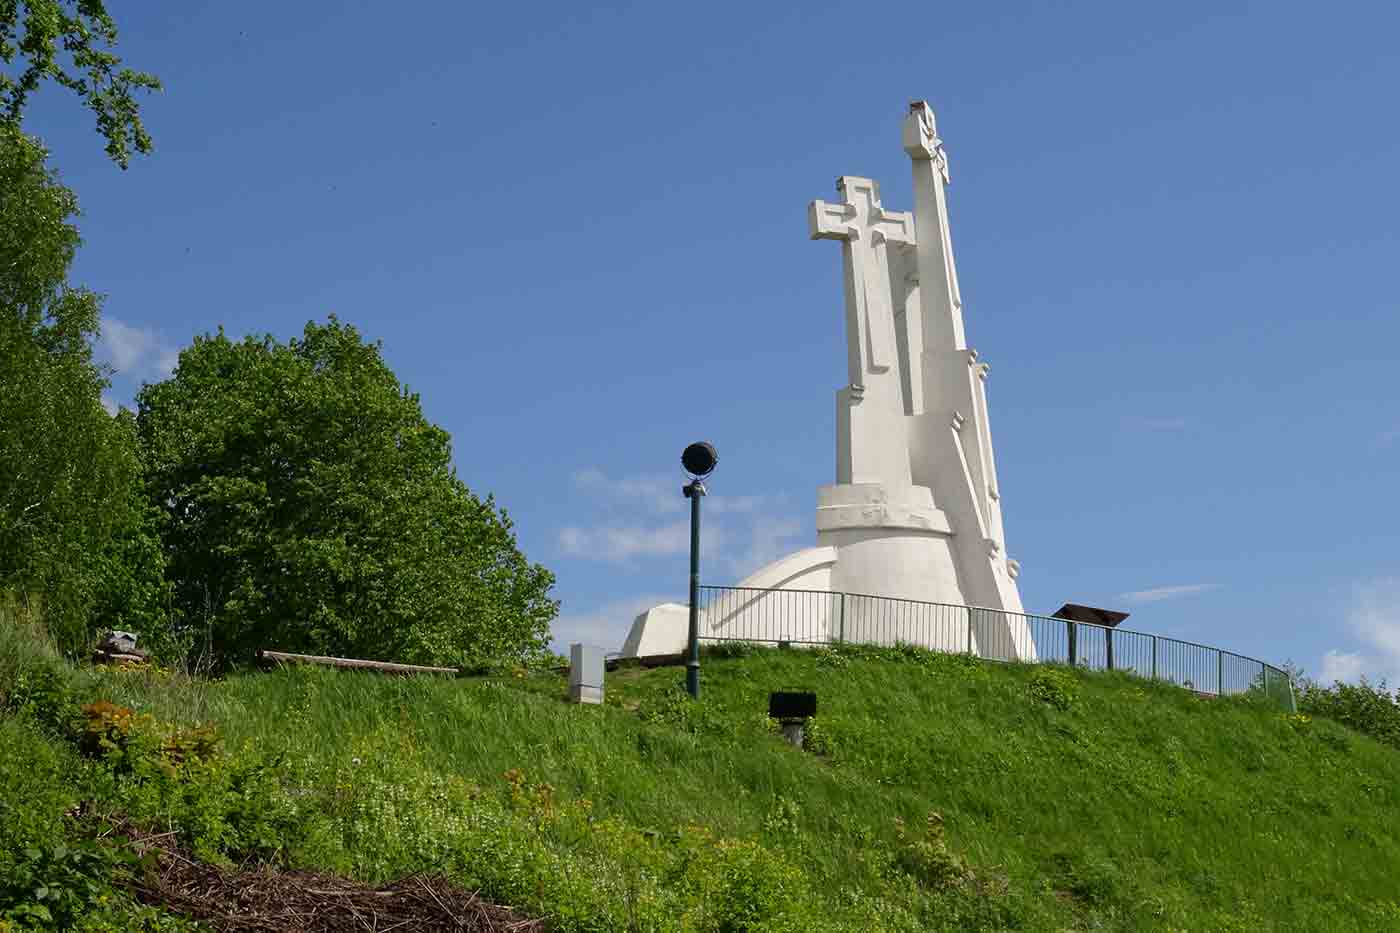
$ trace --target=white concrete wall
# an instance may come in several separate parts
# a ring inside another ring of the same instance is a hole
[[[772,563],[741,581],[734,591],[710,591],[702,628],[707,635],[727,639],[806,642],[826,642],[831,636],[832,602],[831,569],[837,558],[835,549],[822,546],[801,551]]]

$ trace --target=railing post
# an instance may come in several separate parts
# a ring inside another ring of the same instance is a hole
[[[1107,670],[1112,671],[1114,667],[1113,632],[1112,628],[1105,628],[1105,634],[1106,654]]]
[[[1158,678],[1158,639],[1156,635],[1152,635],[1152,679],[1155,680]]]
[[[838,640],[844,644],[845,638],[845,601],[846,593],[839,593],[840,598],[839,605],[839,631]]]
[[[1067,620],[1068,661],[1070,666],[1077,666],[1076,623],[1071,620]]]
[[[1224,697],[1223,682],[1223,656],[1224,652],[1217,648],[1217,697]]]
[[[967,635],[967,654],[976,654],[974,643],[974,610],[970,605],[967,609],[968,620]]]

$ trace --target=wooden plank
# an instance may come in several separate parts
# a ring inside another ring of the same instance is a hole
[[[349,669],[367,669],[386,673],[403,674],[432,673],[456,675],[460,673],[458,669],[454,668],[413,665],[390,662],[307,655],[269,650],[258,650],[257,655],[258,659],[265,662],[284,663],[302,663],[317,664]]]
[[[138,664],[142,664],[147,663],[148,657],[144,655],[98,651],[94,655],[94,663],[98,664],[107,663],[119,663],[124,662]]]

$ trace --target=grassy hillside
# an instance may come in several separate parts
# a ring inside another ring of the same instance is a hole
[[[566,705],[562,676],[528,675],[459,680],[300,669],[202,682],[158,672],[66,673],[63,688],[153,717],[111,748],[101,760],[85,759],[43,725],[48,699],[0,642],[0,677],[30,685],[11,693],[0,752],[0,779],[8,805],[62,824],[64,810],[87,798],[84,819],[172,832],[202,860],[257,858],[284,866],[320,868],[375,882],[429,869],[568,930],[1359,930],[1400,929],[1400,753],[1339,726],[1238,700],[1214,700],[1117,675],[985,662],[912,650],[757,651],[706,659],[699,704],[680,694],[681,669],[613,672],[604,708]],[[816,689],[820,706],[804,752],[786,746],[764,714],[770,689]],[[161,743],[193,748],[200,723],[216,724],[222,750],[172,764]]]

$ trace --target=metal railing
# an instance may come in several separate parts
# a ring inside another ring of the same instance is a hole
[[[1260,692],[1290,712],[1297,712],[1290,677],[1285,671],[1268,663],[1213,647],[1159,635],[1051,617],[975,607],[840,592],[701,586],[702,641],[740,641],[817,646],[843,642],[884,645],[906,643],[952,653],[971,653],[988,660],[1062,663],[1097,670],[1120,670],[1148,678],[1170,682],[1208,696]]]

